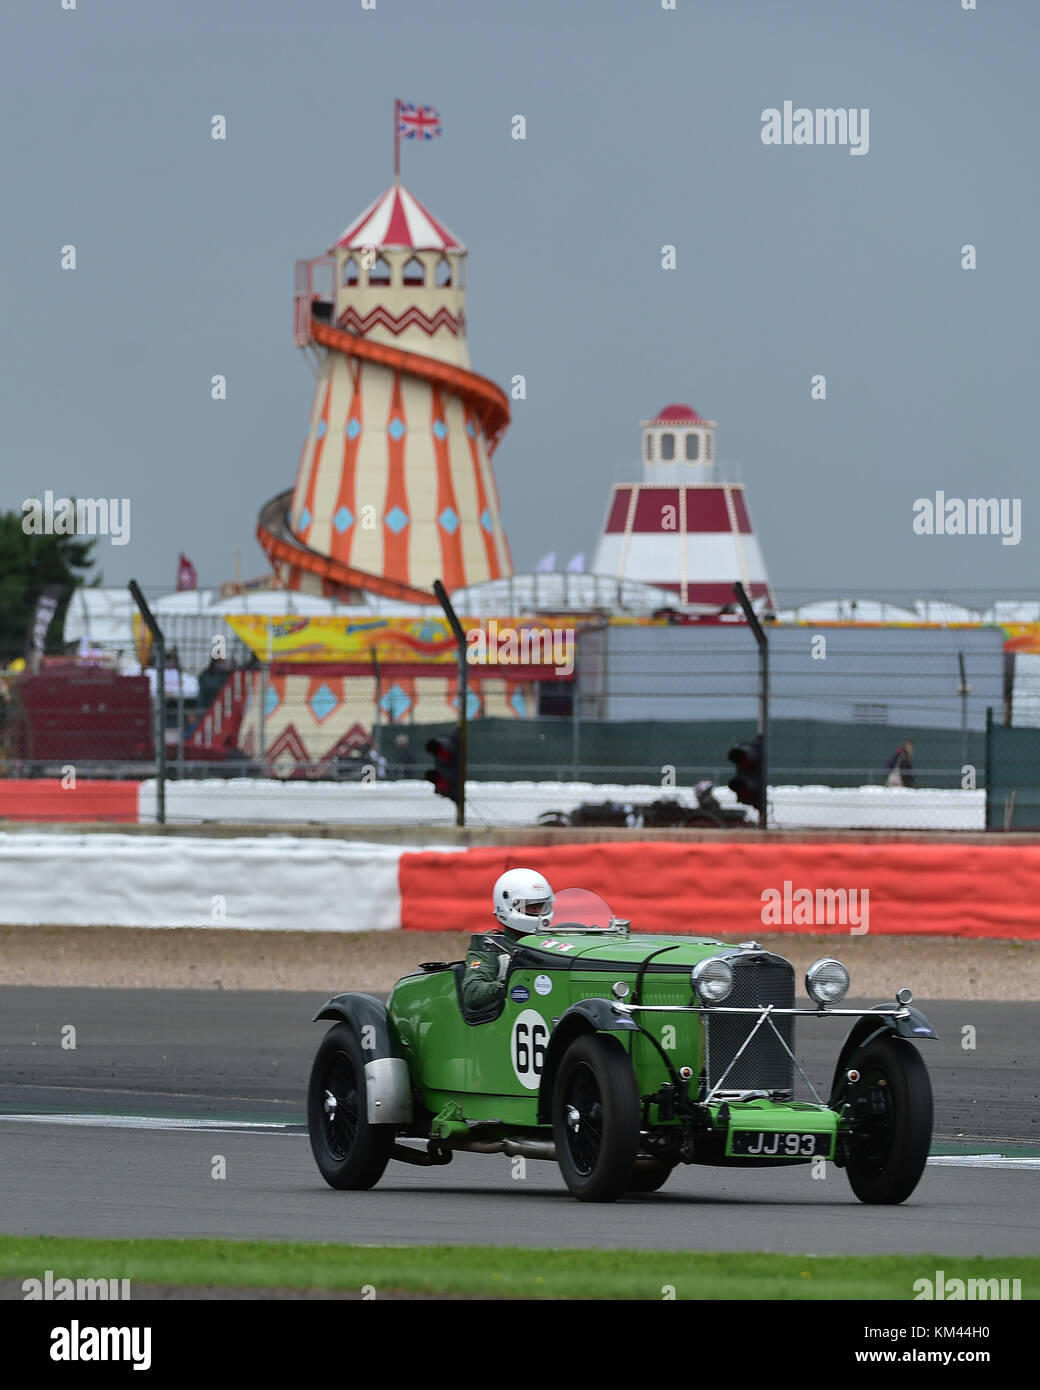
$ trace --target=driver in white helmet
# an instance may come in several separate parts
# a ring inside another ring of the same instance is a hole
[[[461,991],[463,1006],[469,1012],[483,1011],[499,1000],[504,992],[509,961],[521,936],[548,929],[552,921],[554,896],[548,881],[532,869],[517,868],[500,875],[493,888],[493,911],[503,930],[484,935],[473,935],[466,959]]]

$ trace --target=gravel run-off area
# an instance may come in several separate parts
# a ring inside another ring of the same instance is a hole
[[[418,932],[316,933],[183,928],[0,926],[0,985],[136,988],[324,991],[331,994],[348,990],[385,991],[422,961],[462,959],[470,938],[459,932]],[[761,944],[793,961],[799,981],[809,963],[820,956],[833,955],[849,966],[852,997],[891,998],[895,989],[908,985],[921,999],[1040,1001],[1040,943],[958,938],[780,934],[757,936]]]

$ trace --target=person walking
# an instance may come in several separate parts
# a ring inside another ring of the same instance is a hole
[[[913,769],[913,756],[914,746],[912,740],[905,740],[895,751],[886,763],[888,771],[887,785],[891,787],[901,786],[910,788],[914,786]]]

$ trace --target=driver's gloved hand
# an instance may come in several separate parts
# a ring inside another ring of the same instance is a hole
[[[502,952],[499,957],[498,978],[499,981],[504,980],[508,970],[510,959],[508,953]]]

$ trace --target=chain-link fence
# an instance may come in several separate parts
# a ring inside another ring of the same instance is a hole
[[[6,669],[0,691],[0,818],[18,816],[19,785],[105,781],[136,783],[139,819],[156,816],[156,703],[161,685],[168,765],[167,820],[421,825],[453,822],[456,808],[435,794],[425,774],[434,764],[425,744],[454,727],[455,670],[450,664],[406,671],[381,657],[377,642],[369,666],[260,660],[230,626],[218,595],[184,594],[156,605],[167,645],[167,671],[159,682],[144,638],[122,606],[106,629],[95,600],[92,630],[78,630],[75,600],[65,627],[76,648],[47,658],[37,672]],[[1010,641],[1008,624],[895,625],[891,614],[868,624],[828,610],[815,621],[810,606],[769,625],[768,809],[770,826],[787,828],[944,829],[1022,828],[1039,822],[1040,744],[1014,725],[1040,705],[1028,643]],[[759,658],[749,628],[741,622],[655,622],[584,617],[578,624],[573,670],[533,682],[518,672],[470,670],[467,820],[474,825],[568,824],[737,826],[758,820],[727,787],[736,770],[726,754],[757,731]],[[997,784],[987,798],[987,767],[992,760]]]

